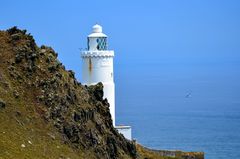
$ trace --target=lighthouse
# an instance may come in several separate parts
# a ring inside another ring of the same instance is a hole
[[[101,26],[97,24],[92,27],[92,33],[88,35],[87,40],[87,50],[81,51],[82,65],[82,83],[89,86],[90,85],[94,85],[98,83],[98,82],[102,82],[103,86],[104,98],[108,98],[107,99],[110,105],[110,111],[114,127],[128,139],[131,140],[131,127],[129,126],[115,126],[115,95],[114,72],[113,65],[114,51],[112,50],[108,50],[108,39],[107,35],[104,34]]]

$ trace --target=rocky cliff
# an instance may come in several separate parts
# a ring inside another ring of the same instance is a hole
[[[128,158],[141,158],[145,155],[138,154],[136,146],[133,142],[127,140],[113,128],[108,102],[103,98],[103,85],[100,83],[95,86],[88,87],[82,85],[75,79],[73,71],[67,71],[64,66],[57,58],[57,53],[50,47],[44,46],[38,47],[31,35],[26,33],[26,30],[20,30],[14,27],[6,31],[0,31],[0,158],[59,158],[63,159],[84,158],[101,158],[105,159]]]
[[[0,150],[0,156],[4,156],[7,158],[18,158],[18,154],[27,149],[26,154],[36,146],[41,148],[40,143],[36,143],[34,134],[36,128],[44,136],[44,140],[58,140],[59,147],[65,145],[75,151],[80,150],[90,158],[132,158],[136,157],[136,150],[134,144],[128,141],[113,128],[107,100],[103,98],[103,85],[100,83],[95,86],[87,87],[82,85],[75,79],[73,71],[66,71],[63,65],[57,59],[57,54],[52,48],[44,46],[37,47],[33,38],[30,34],[26,34],[26,30],[19,30],[15,27],[8,30],[0,32],[0,129],[1,133]],[[39,157],[51,158],[48,153],[43,153],[39,150]],[[61,157],[68,156],[68,153],[56,151],[60,154],[52,154]],[[52,148],[51,143],[45,143],[50,145],[44,151],[51,151],[51,149],[57,149],[57,146]],[[5,137],[8,141],[1,140]],[[13,124],[18,126],[12,128]],[[56,134],[60,139],[56,139]],[[10,149],[15,149],[13,153]],[[46,123],[46,128],[43,127]]]

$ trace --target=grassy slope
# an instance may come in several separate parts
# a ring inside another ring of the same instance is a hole
[[[61,137],[54,128],[40,120],[32,119],[29,114],[29,110],[25,110],[17,108],[15,110],[21,111],[23,116],[17,117],[13,114],[9,115],[6,111],[0,111],[0,122],[1,120],[0,127],[0,158],[9,158],[7,159],[16,158],[58,158],[62,156],[64,158],[70,157],[71,158],[85,158],[83,153],[79,151],[75,151],[68,146],[62,142]],[[25,117],[25,112],[28,112],[28,117]],[[25,148],[21,147],[22,143],[26,146]],[[11,109],[10,107],[5,109]]]
[[[164,151],[165,152],[169,152],[166,150],[167,151],[161,150],[151,150],[147,148],[145,148],[142,146],[138,144],[136,144],[137,149],[137,153],[138,152],[140,156],[139,157],[143,159],[174,159],[172,158],[177,159],[204,159],[204,153],[200,152],[188,152],[176,151],[177,153],[176,152],[176,157],[168,157],[162,156],[160,152]]]
[[[31,90],[25,90],[24,91],[25,87],[19,88],[15,82],[6,74],[7,70],[8,63],[3,59],[10,59],[11,48],[5,39],[7,38],[4,32],[0,32],[0,40],[1,48],[6,52],[5,56],[0,56],[0,98],[7,103],[5,109],[0,109],[0,158],[4,158],[8,159],[15,158],[78,158],[85,158],[86,152],[84,153],[79,150],[73,149],[67,144],[63,143],[62,137],[54,127],[50,123],[46,123],[40,116],[36,109],[36,105],[41,107],[40,103],[34,102],[34,94],[32,94]],[[18,93],[23,93],[17,100],[14,96],[14,91],[18,90]],[[24,143],[25,147],[20,146]],[[86,154],[90,157],[92,155]],[[22,92],[28,92],[27,94]]]

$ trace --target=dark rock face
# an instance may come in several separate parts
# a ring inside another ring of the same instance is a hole
[[[91,93],[94,98],[95,96],[95,99],[100,101],[103,100],[103,93],[104,95],[103,90],[103,84],[101,83],[99,83],[95,86],[90,86],[88,89],[90,93]]]
[[[6,105],[4,101],[0,99],[0,109],[3,108],[5,108]]]
[[[66,71],[64,66],[57,60],[57,53],[50,47],[45,46],[37,47],[33,38],[30,34],[26,34],[26,30],[20,30],[15,27],[13,27],[3,34],[8,37],[6,42],[11,46],[13,51],[7,55],[9,59],[5,59],[8,60],[7,71],[17,89],[12,93],[15,98],[18,99],[25,95],[35,101],[36,101],[36,109],[41,117],[47,122],[54,125],[62,136],[66,144],[70,142],[70,146],[76,149],[83,149],[87,151],[95,152],[96,158],[114,159],[121,158],[124,156],[129,156],[129,158],[136,158],[136,149],[134,143],[127,140],[115,130],[112,124],[111,115],[109,109],[109,105],[106,99],[103,99],[103,86],[100,82],[97,85],[88,87],[80,84],[76,79],[73,71]],[[0,108],[5,107],[5,103],[0,101]],[[0,52],[1,57],[5,52]]]

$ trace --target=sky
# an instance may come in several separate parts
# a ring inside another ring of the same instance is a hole
[[[30,0],[20,1],[16,1],[2,0],[0,7],[0,29],[4,30],[14,26],[25,29],[34,36],[38,45],[47,45],[53,47],[56,52],[58,52],[60,61],[69,69],[74,70],[79,81],[81,81],[81,66],[80,49],[87,47],[87,35],[91,33],[92,26],[97,23],[103,26],[103,32],[108,35],[109,48],[115,51],[114,65],[116,89],[117,115],[121,121],[123,115],[128,113],[128,106],[134,108],[145,102],[145,106],[139,107],[147,109],[147,105],[155,105],[159,104],[172,109],[177,108],[177,103],[172,102],[172,99],[182,96],[190,92],[196,100],[191,104],[195,104],[197,108],[217,108],[208,105],[224,103],[232,102],[239,105],[240,75],[240,0],[150,0],[146,1],[128,0],[115,1],[105,0],[99,1],[95,0],[89,1],[71,0],[48,0],[34,1]],[[151,103],[146,103],[146,99],[151,99]]]

